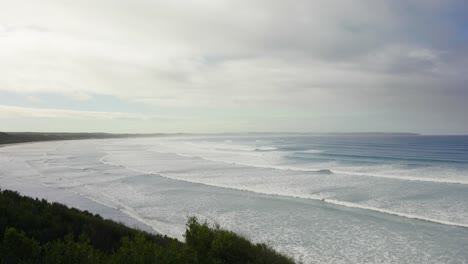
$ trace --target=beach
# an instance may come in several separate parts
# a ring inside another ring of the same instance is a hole
[[[256,242],[265,242],[276,249],[305,263],[465,263],[468,259],[465,249],[468,244],[465,165],[463,149],[435,157],[431,152],[440,152],[441,148],[431,150],[427,143],[412,147],[414,151],[394,157],[401,148],[398,142],[411,140],[415,144],[424,139],[414,137],[403,139],[366,137],[361,139],[339,138],[324,139],[292,135],[226,135],[170,138],[116,139],[44,142],[0,147],[0,187],[7,189],[17,190],[24,194],[59,202],[137,227],[181,239],[188,216],[196,216],[241,234]],[[363,142],[371,145],[363,154]],[[419,149],[425,153],[418,156],[414,149]],[[333,151],[324,144],[336,145]],[[352,146],[354,157],[347,153]],[[392,148],[385,148],[389,143],[393,144]],[[377,158],[368,157],[373,153]]]

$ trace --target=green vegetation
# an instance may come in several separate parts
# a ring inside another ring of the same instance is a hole
[[[126,263],[205,263],[209,264],[234,263],[294,263],[291,259],[281,255],[263,244],[255,244],[232,232],[222,229],[218,226],[212,227],[205,223],[199,223],[196,218],[190,218],[186,224],[185,243],[166,236],[151,234],[134,229],[90,213],[86,211],[82,211],[59,204],[22,196],[15,192],[6,190],[0,191],[0,263]]]
[[[158,133],[154,134],[120,134],[98,133],[49,133],[27,132],[0,132],[0,145],[5,144],[18,143],[29,142],[42,141],[65,140],[95,139],[123,138],[149,137],[164,136],[169,136],[169,134],[162,134]]]

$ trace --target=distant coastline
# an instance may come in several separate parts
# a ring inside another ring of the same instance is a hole
[[[101,139],[124,138],[150,137],[167,136],[171,134],[154,133],[156,134],[122,134],[100,133],[53,133],[31,132],[0,132],[0,145],[6,144],[21,143],[43,141],[71,140],[94,139]]]
[[[311,133],[289,132],[255,132],[233,133],[162,133],[140,134],[133,133],[129,134],[98,133],[85,133],[63,132],[0,132],[0,145],[18,143],[45,141],[70,140],[97,139],[128,138],[160,137],[165,136],[184,136],[191,135],[195,136],[212,135],[250,135],[260,134],[265,135],[299,135],[297,136],[306,135],[313,135],[346,136],[420,136],[420,134],[414,133],[397,133],[375,132],[361,132],[339,133],[335,132],[331,133]]]

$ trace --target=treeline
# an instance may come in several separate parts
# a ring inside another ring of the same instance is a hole
[[[294,263],[291,259],[280,254],[263,244],[255,244],[240,236],[230,231],[224,230],[216,226],[212,227],[205,223],[199,223],[196,218],[190,218],[186,224],[185,243],[169,237],[140,231],[90,213],[86,211],[82,211],[59,204],[22,196],[16,192],[5,190],[0,190],[0,263],[126,263],[208,263]]]
[[[88,139],[103,139],[107,138],[124,137],[122,136],[104,133],[46,133],[24,132],[11,132],[7,133],[3,132],[0,132],[0,144],[6,144],[28,142],[42,141],[61,140],[65,140]]]
[[[63,140],[95,139],[125,138],[148,137],[164,136],[168,136],[171,134],[163,134],[159,133],[151,134],[121,134],[99,133],[51,133],[29,132],[0,132],[0,144],[6,144],[28,142],[42,141]]]

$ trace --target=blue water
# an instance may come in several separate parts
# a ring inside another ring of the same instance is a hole
[[[277,145],[280,149],[298,151],[310,149],[315,149],[322,150],[325,152],[309,157],[313,161],[315,157],[324,158],[341,161],[345,160],[358,163],[362,161],[368,162],[373,161],[376,163],[390,163],[399,161],[409,165],[425,165],[445,163],[468,163],[468,136],[400,136],[396,137],[376,136],[372,137],[368,136],[350,136],[344,137],[340,136],[312,137],[288,138],[286,145],[280,143],[283,139],[279,138],[272,140],[272,143]]]
[[[305,263],[468,263],[468,141],[468,136],[365,135],[251,134],[226,134],[130,139],[67,141],[26,144],[0,148],[0,184],[14,186],[21,184],[34,184],[77,193],[99,203],[115,208],[145,223],[159,232],[183,239],[184,223],[189,215],[195,215],[245,235],[255,241],[265,242]]]
[[[283,152],[283,159],[280,164],[287,166],[291,169],[308,168],[320,168],[324,170],[341,169],[348,168],[352,174],[357,171],[375,173],[377,177],[383,172],[394,173],[386,176],[398,178],[407,176],[420,179],[468,183],[468,136],[426,136],[412,135],[392,136],[376,135],[372,136],[366,135],[277,135],[250,136],[246,135],[232,140],[232,136],[221,136],[195,139],[191,142],[204,143],[230,144],[228,143],[250,146],[257,152]],[[326,168],[328,163],[331,168]]]

